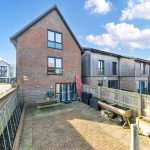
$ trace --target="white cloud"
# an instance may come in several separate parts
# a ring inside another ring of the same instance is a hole
[[[129,0],[128,4],[128,8],[127,8],[122,11],[122,16],[121,14],[120,20],[123,21],[127,19],[130,20],[137,18],[140,19],[150,19],[150,0],[142,0],[134,1],[136,0],[132,1],[134,0]]]
[[[87,36],[87,40],[91,43],[96,44],[94,45],[105,46],[113,47],[111,48],[117,47],[118,44],[122,44],[124,46],[129,49],[133,49],[140,48],[138,49],[150,48],[150,29],[147,29],[141,30],[133,25],[133,24],[122,23],[118,24],[114,24],[114,22],[113,22],[105,25],[105,30],[106,28],[107,33],[100,35],[92,35],[92,34]]]
[[[0,61],[3,60],[0,56]]]
[[[91,9],[92,11],[92,13],[105,14],[110,11],[111,7],[112,4],[107,0],[86,0],[85,3],[84,7],[87,9]]]
[[[91,42],[89,43],[94,43],[96,45],[102,46],[106,46],[106,45],[111,47],[115,47],[117,43],[112,40],[112,36],[110,34],[106,34],[98,35],[95,36],[91,34],[86,37],[87,41]]]

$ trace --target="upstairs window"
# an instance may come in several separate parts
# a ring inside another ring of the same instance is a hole
[[[7,67],[5,66],[0,66],[0,77],[7,77]]]
[[[47,74],[50,75],[61,75],[63,73],[62,64],[62,58],[48,57],[48,65]]]
[[[117,75],[117,62],[112,62],[112,73],[113,75]]]
[[[143,75],[145,75],[145,63],[140,63],[140,68],[142,76]]]
[[[48,30],[48,48],[62,49],[62,33],[59,33],[54,31]]]
[[[98,73],[101,75],[105,74],[104,73],[104,61],[102,60],[98,60]]]

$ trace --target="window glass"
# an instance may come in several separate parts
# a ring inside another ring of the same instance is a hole
[[[48,41],[48,47],[50,47],[55,48],[55,42]]]
[[[99,74],[104,74],[104,61],[102,60],[98,60],[98,67],[99,71],[98,69]]]
[[[50,48],[62,49],[62,35],[63,34],[52,31],[48,30],[48,37],[47,46]]]
[[[100,61],[98,61],[98,68],[100,68]]]
[[[101,67],[99,68],[103,68],[103,61],[101,61],[101,66],[100,64]]]
[[[57,98],[60,102],[61,101],[76,100],[76,94],[75,83],[65,83],[67,84],[64,83],[60,84],[56,84],[56,90],[55,88],[56,92],[56,100]],[[58,85],[60,89],[59,91],[58,89]]]
[[[56,69],[56,74],[62,74],[62,69]]]
[[[56,84],[56,93],[60,93],[60,84]]]
[[[117,63],[116,62],[112,62],[112,67],[113,71],[112,69],[113,75],[115,75],[117,74]]]
[[[48,67],[54,67],[54,58],[48,58]]]
[[[56,42],[61,43],[62,39],[62,34],[58,33],[56,33]]]
[[[54,32],[50,31],[48,31],[48,40],[53,41],[55,40],[54,36]]]
[[[61,96],[59,95],[61,94],[56,94],[55,97],[57,101],[60,101]]]
[[[47,70],[48,74],[62,74],[63,73],[62,64],[62,59],[61,58],[49,57],[48,58],[48,66]]]
[[[62,49],[62,44],[60,43],[56,43],[55,46],[57,49]]]
[[[62,59],[57,58],[56,61],[56,68],[61,68],[62,66]]]

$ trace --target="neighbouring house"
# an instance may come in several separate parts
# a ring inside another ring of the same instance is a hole
[[[15,69],[15,65],[8,64],[6,61],[2,60],[0,60],[0,83],[10,83],[11,81],[15,81],[15,74],[16,70]]]
[[[149,82],[150,72],[150,61],[137,58],[124,57],[122,56],[119,61],[120,63],[120,75],[119,73],[120,81],[120,89],[127,90],[131,91],[145,94],[149,93],[149,90],[150,86],[148,82]]]
[[[135,92],[148,94],[148,85],[150,73],[150,61],[137,58],[123,56],[121,55],[108,52],[91,48],[83,48],[84,52],[82,56],[82,80],[84,84],[96,85],[125,90]]]
[[[76,89],[75,76],[77,75],[81,76],[81,56],[82,48],[78,42],[70,28],[56,5],[45,12],[22,29],[13,36],[10,39],[16,49],[17,74],[17,82],[22,92],[24,97],[24,101],[29,104],[34,104],[41,101],[46,99],[46,93],[49,91],[54,92],[55,98],[59,101],[76,100]]]

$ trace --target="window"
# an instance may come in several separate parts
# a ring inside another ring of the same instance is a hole
[[[140,63],[140,68],[142,76],[143,75],[145,74],[145,63]]]
[[[76,100],[76,87],[75,83],[60,83],[56,84],[56,86],[55,93],[56,91],[55,95],[57,100],[60,101],[69,101]]]
[[[112,62],[112,73],[113,75],[117,75],[117,62]]]
[[[102,60],[98,60],[98,73],[100,74],[104,74],[104,61]]]
[[[48,30],[48,48],[51,48],[62,49],[62,33],[55,32],[50,30]]]
[[[6,77],[7,75],[7,66],[0,66],[0,77]]]
[[[118,80],[109,80],[108,83],[108,87],[111,88],[118,89]]]
[[[48,70],[47,71],[48,75],[52,75],[56,74],[57,75],[61,75],[63,73],[62,64],[62,58],[48,57]]]
[[[98,86],[103,86],[103,80],[98,80]]]
[[[148,90],[148,84],[146,80],[139,80],[141,81],[136,81],[136,84],[137,92],[143,94],[147,94]]]

